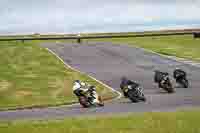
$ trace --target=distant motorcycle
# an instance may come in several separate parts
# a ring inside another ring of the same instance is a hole
[[[180,69],[176,69],[175,71],[174,69],[173,76],[177,83],[183,87],[184,88],[188,88],[189,86],[189,81],[188,81],[186,76],[186,72]]]
[[[79,97],[79,102],[84,108],[95,107],[99,107],[104,106],[104,104],[102,100],[101,96],[99,96],[95,90],[91,87],[87,90],[89,91],[83,92],[81,93],[85,93],[80,96]]]
[[[169,93],[171,93],[175,92],[175,91],[172,85],[171,81],[169,77],[169,74],[165,72],[157,71],[155,71],[155,75],[154,80],[157,84],[158,82],[158,87],[163,89]]]
[[[126,93],[128,98],[133,102],[135,103],[138,102],[142,101],[145,102],[146,100],[146,99],[142,91],[142,88],[139,86],[138,86],[135,88],[134,88],[130,85],[127,86],[123,88],[124,93]]]

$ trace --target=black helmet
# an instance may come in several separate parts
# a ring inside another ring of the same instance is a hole
[[[126,81],[127,79],[124,75],[122,78],[121,76],[121,81]]]
[[[127,77],[123,76],[121,79],[121,83],[123,84],[127,84],[128,80]]]

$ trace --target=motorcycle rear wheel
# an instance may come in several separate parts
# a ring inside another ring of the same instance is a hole
[[[159,88],[161,88],[168,92],[169,93],[174,93],[175,91],[171,83],[170,83],[163,85],[161,85],[160,83],[158,84]]]
[[[171,85],[164,88],[164,90],[165,90],[169,93],[174,93],[176,91],[174,89]]]

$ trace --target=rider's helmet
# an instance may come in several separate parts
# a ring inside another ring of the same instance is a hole
[[[120,88],[122,89],[126,86],[128,85],[128,80],[124,75],[122,78],[121,76],[121,81]]]
[[[80,84],[80,80],[74,80],[73,84],[73,88],[74,92],[75,90],[79,90],[81,86]],[[78,93],[75,94],[78,95]]]
[[[79,85],[77,86],[81,86],[81,81],[79,80],[74,80],[73,84],[76,86]]]
[[[124,75],[121,79],[122,84],[123,83],[126,83],[128,80]]]
[[[88,86],[87,83],[83,82],[80,83],[81,88],[85,90],[86,92],[88,90]]]
[[[86,83],[84,82],[79,83],[82,85],[80,86],[86,86]]]

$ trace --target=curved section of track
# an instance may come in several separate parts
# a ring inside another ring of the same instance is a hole
[[[194,66],[189,65],[185,64],[144,51],[138,48],[130,47],[126,45],[118,45],[110,43],[72,44],[54,44],[48,43],[41,46],[48,48],[58,56],[64,60],[67,64],[80,71],[84,72],[108,85],[115,89],[119,88],[120,79],[122,76],[126,76],[133,80],[139,82],[144,88],[144,92],[147,97],[147,103],[135,103],[137,104],[130,103],[128,99],[121,99],[114,102],[110,102],[106,104],[104,108],[100,108],[82,109],[79,105],[68,107],[65,106],[61,107],[50,108],[42,109],[24,110],[16,111],[0,112],[0,119],[4,120],[11,119],[24,119],[29,118],[33,119],[58,118],[62,118],[66,116],[74,116],[81,115],[114,113],[131,112],[161,111],[167,111],[181,108],[196,107],[200,107],[200,83],[200,69]],[[191,83],[190,88],[176,88],[176,93],[172,94],[168,94],[158,89],[156,84],[153,83],[153,71],[157,69],[168,72],[171,74],[176,67],[184,69],[188,74],[188,78]]]

